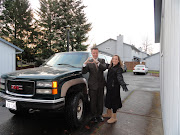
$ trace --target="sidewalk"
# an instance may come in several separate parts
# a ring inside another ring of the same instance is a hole
[[[161,112],[160,97],[160,93],[158,92],[144,91],[134,91],[124,100],[123,105],[123,106],[117,113],[117,117],[118,121],[114,124],[108,124],[106,118],[103,123],[99,123],[95,126],[90,127],[89,131],[83,132],[82,134],[84,133],[92,135],[163,135],[162,119]]]

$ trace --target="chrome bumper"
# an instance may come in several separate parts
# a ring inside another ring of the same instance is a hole
[[[26,98],[16,97],[8,95],[5,94],[0,92],[0,97],[4,98],[3,99],[15,101],[27,102],[34,103],[48,103],[53,104],[62,102],[63,104],[65,102],[65,98],[62,98],[54,100],[47,100],[33,99]]]

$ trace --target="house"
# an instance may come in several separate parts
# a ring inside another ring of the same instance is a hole
[[[178,0],[154,0],[154,8],[155,30],[155,41],[156,43],[160,43],[160,77],[160,94],[161,98],[162,116],[163,123],[164,135],[180,135],[180,11],[180,1]]]
[[[0,39],[0,76],[5,73],[12,72],[16,70],[16,54],[22,53],[23,51],[23,50],[7,41],[1,38]]]
[[[147,57],[144,58],[145,62],[145,64],[148,68],[150,70],[159,71],[160,69],[160,52],[159,52],[157,53],[156,53]]]
[[[117,35],[117,40],[111,39],[111,38],[96,46],[99,50],[101,52],[107,53],[108,54],[115,55],[115,54],[119,55],[122,61],[126,62],[139,61],[137,62],[143,61],[144,58],[148,56],[148,54],[144,53],[141,49],[137,49],[135,46],[127,44],[123,42],[123,35],[119,35],[118,37]]]

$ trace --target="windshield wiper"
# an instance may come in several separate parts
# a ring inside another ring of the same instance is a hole
[[[59,64],[56,65],[67,65],[72,67],[76,67],[75,66],[68,64],[63,63]]]

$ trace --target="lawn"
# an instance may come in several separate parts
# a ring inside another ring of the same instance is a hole
[[[160,74],[159,73],[159,71],[148,71],[148,73]],[[127,70],[127,72],[133,72],[133,70]]]

